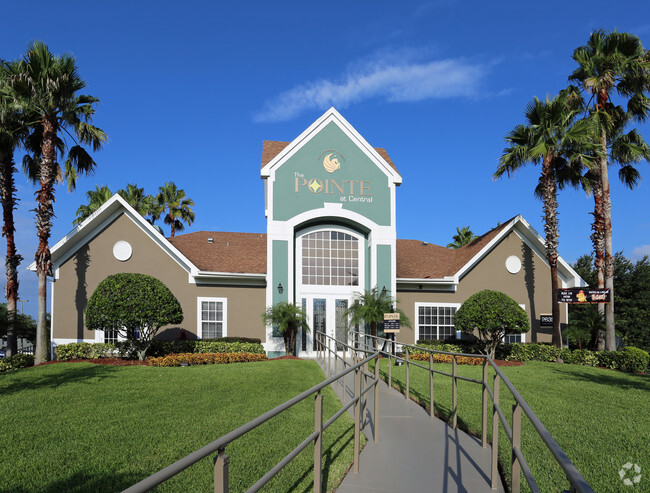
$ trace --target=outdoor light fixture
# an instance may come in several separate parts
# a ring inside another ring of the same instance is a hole
[[[386,288],[387,287],[383,286],[382,292],[381,292],[384,297],[386,294]]]
[[[281,283],[279,283],[277,288],[279,293],[282,294],[284,289]]]

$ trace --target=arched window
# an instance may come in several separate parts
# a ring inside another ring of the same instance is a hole
[[[359,242],[356,237],[342,232],[334,231],[318,231],[302,236],[302,285],[359,286]]]

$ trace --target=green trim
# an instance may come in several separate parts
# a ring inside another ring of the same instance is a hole
[[[391,245],[377,245],[377,289],[382,290],[384,286],[390,293],[392,284],[391,279]],[[392,293],[390,294],[393,296],[396,294]]]

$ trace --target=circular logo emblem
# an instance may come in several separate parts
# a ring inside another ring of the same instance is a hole
[[[323,166],[327,172],[332,173],[341,167],[340,162],[338,156],[334,153],[328,153],[323,160]]]
[[[619,476],[624,485],[628,486],[632,486],[639,483],[641,479],[641,467],[637,464],[633,464],[629,462],[625,463],[619,471]]]

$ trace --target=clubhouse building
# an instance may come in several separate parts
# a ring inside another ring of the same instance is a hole
[[[373,147],[332,107],[292,142],[264,141],[261,164],[267,227],[265,234],[203,231],[166,238],[117,194],[52,248],[52,344],[75,342],[105,342],[112,335],[84,328],[85,305],[98,284],[108,275],[121,272],[147,273],[163,281],[183,306],[184,322],[178,327],[162,328],[157,338],[177,339],[182,327],[190,337],[206,338],[237,336],[260,338],[271,357],[284,351],[283,338],[261,320],[266,307],[287,300],[302,306],[308,314],[311,331],[299,334],[297,349],[299,357],[312,355],[314,330],[341,337],[348,328],[344,313],[357,293],[376,288],[391,293],[411,320],[413,329],[402,327],[397,340],[409,344],[421,339],[447,339],[457,336],[453,316],[465,299],[484,288],[502,291],[512,297],[526,310],[531,322],[531,332],[510,337],[512,341],[551,342],[551,328],[540,324],[541,315],[551,314],[550,268],[545,258],[544,239],[520,216],[513,217],[462,248],[452,249],[412,239],[397,239],[396,216],[396,190],[403,178],[385,150]],[[576,272],[560,257],[558,266],[561,288],[585,285]],[[563,309],[560,322],[566,323],[567,312]]]

